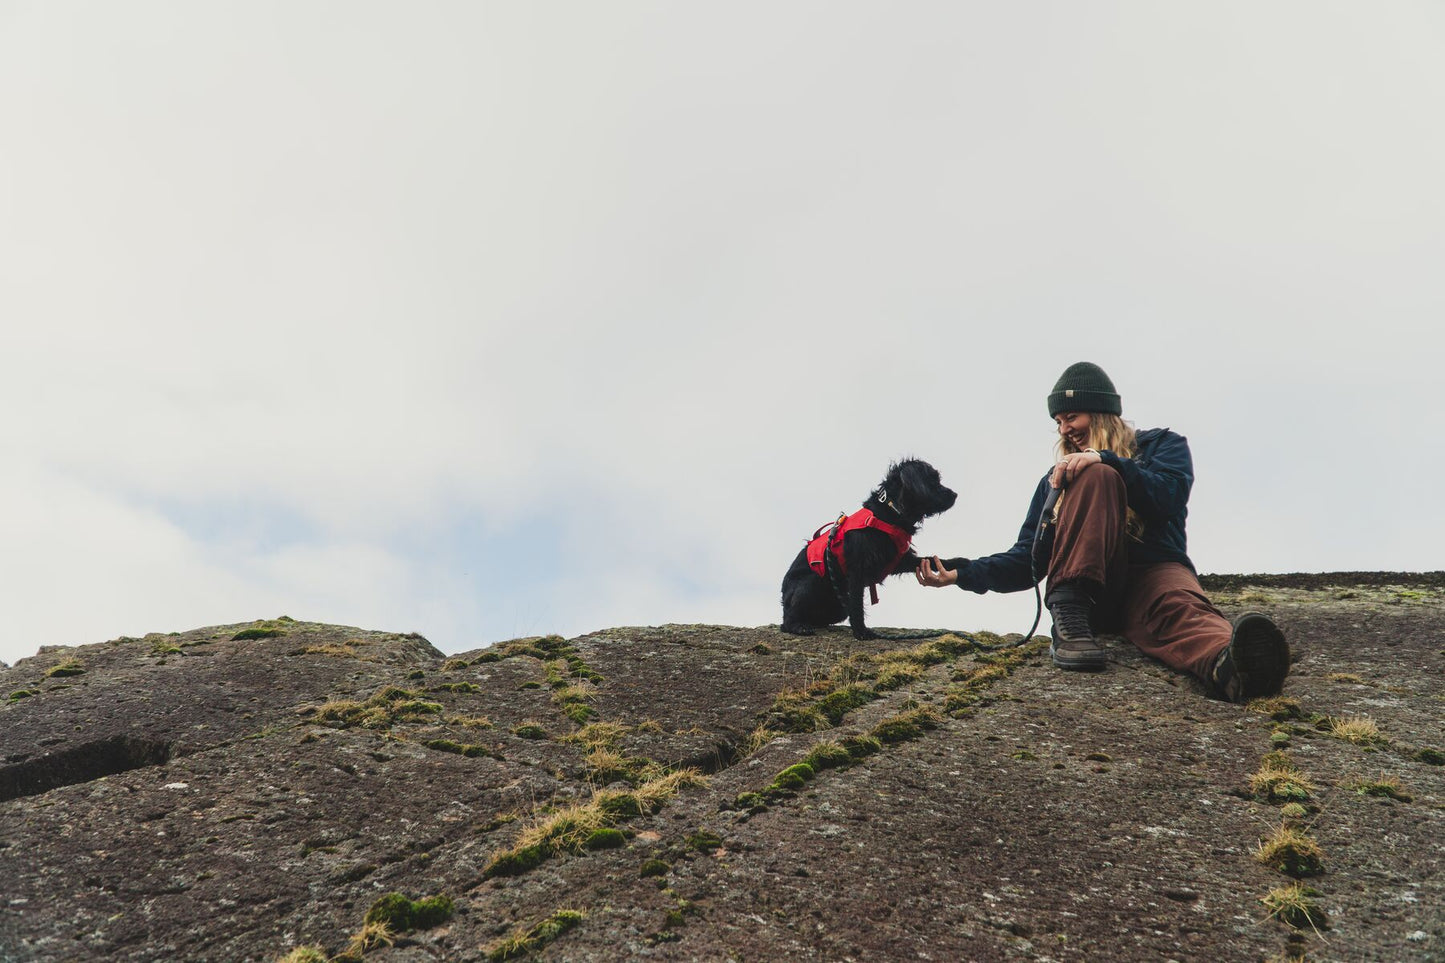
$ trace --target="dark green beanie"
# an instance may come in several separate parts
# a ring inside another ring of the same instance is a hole
[[[1056,383],[1052,392],[1048,397],[1048,407],[1050,418],[1062,412],[1095,412],[1122,415],[1121,399],[1108,375],[1098,365],[1088,362],[1078,362],[1068,367]]]

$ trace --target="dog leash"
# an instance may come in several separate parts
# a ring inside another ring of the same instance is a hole
[[[1037,558],[1040,545],[1047,530],[1051,530],[1055,520],[1053,516],[1058,500],[1064,490],[1062,485],[1057,488],[1051,488],[1042,508],[1039,521],[1030,550],[1030,574],[1036,601],[1036,614],[1032,625],[1023,638],[1023,642],[1031,639],[1041,620],[1043,605],[1043,597],[1039,585],[1040,579],[1037,572]]]

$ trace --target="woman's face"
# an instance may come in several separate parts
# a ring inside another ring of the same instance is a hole
[[[1055,416],[1059,434],[1066,439],[1076,448],[1081,450],[1087,448],[1089,444],[1091,420],[1090,414],[1086,412],[1063,412]]]

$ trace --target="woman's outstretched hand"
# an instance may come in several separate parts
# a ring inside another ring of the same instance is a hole
[[[939,587],[957,584],[958,572],[944,567],[938,556],[928,558],[922,559],[915,573],[919,583],[926,586]]]

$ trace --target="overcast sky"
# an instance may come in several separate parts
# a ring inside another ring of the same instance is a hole
[[[1112,374],[1130,421],[1185,433],[1196,460],[1190,551],[1201,572],[1442,568],[1442,321],[1445,293],[1445,9],[1438,3],[876,3],[12,2],[0,2],[0,657],[11,662],[38,647],[278,616],[422,633],[447,652],[528,634],[671,622],[777,623],[780,576],[808,533],[863,499],[895,457],[928,458],[961,498],[916,539],[922,552],[976,557],[1011,545],[1054,442],[1044,397],[1068,363],[1091,359]],[[984,596],[888,582],[872,624],[1023,631],[1033,613],[1032,595]]]

